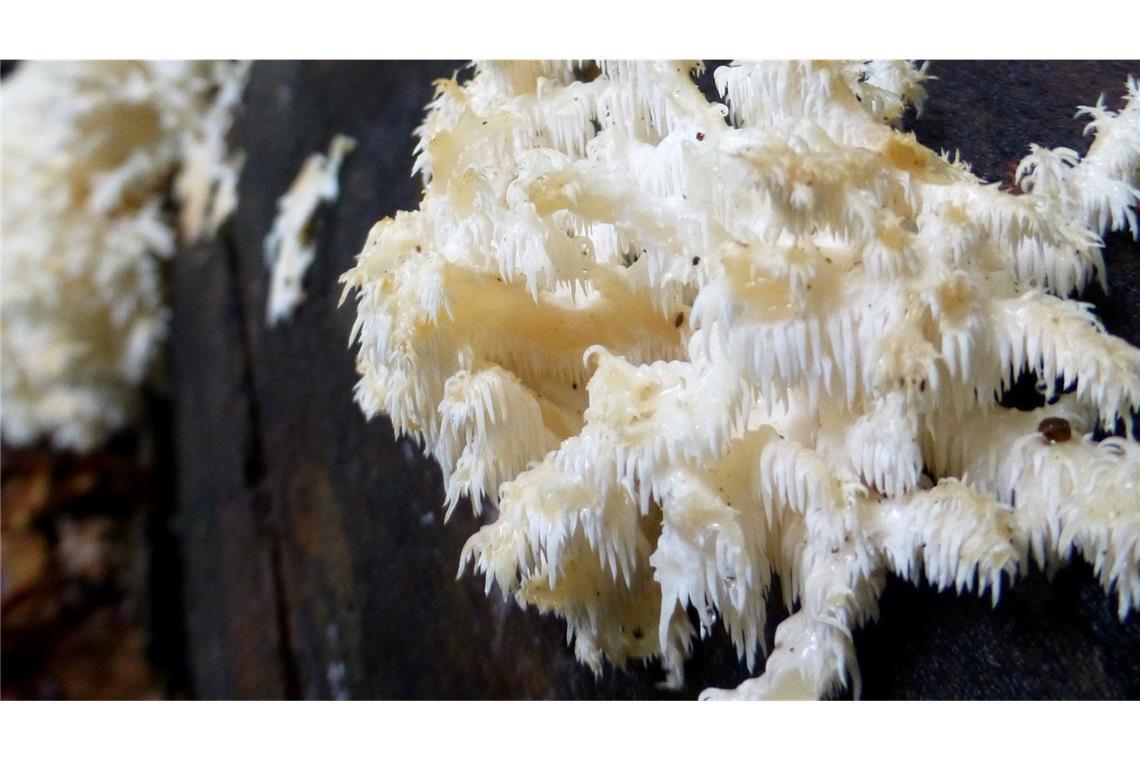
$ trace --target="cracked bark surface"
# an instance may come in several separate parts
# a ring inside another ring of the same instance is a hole
[[[365,421],[352,399],[354,353],[346,347],[354,307],[337,308],[339,275],[348,268],[375,220],[419,203],[419,180],[410,176],[413,138],[434,79],[451,73],[458,64],[443,62],[256,63],[233,139],[246,154],[237,210],[216,242],[175,256],[172,267],[173,326],[169,360],[177,486],[177,530],[183,567],[190,695],[203,698],[693,698],[705,685],[732,686],[747,675],[721,631],[697,646],[681,693],[658,690],[661,673],[652,665],[595,677],[566,649],[562,624],[483,593],[483,578],[454,579],[461,545],[478,523],[462,509],[444,526],[439,471],[406,441],[395,441],[387,420]],[[1038,572],[1022,579],[992,611],[988,602],[892,581],[882,601],[883,621],[856,634],[865,698],[1140,697],[1140,615],[1122,624],[1086,566],[1078,563],[1048,583]],[[987,180],[1007,180],[1030,142],[1086,148],[1073,111],[1105,90],[1114,103],[1133,64],[1115,63],[949,63],[933,64],[928,111],[912,127],[930,148],[957,148]],[[292,318],[271,329],[264,322],[269,279],[261,244],[273,221],[276,203],[310,153],[324,150],[335,133],[351,135],[359,144],[342,169],[339,200],[318,210],[313,229],[318,255],[305,280],[306,298]],[[1140,343],[1140,250],[1127,237],[1116,235],[1106,253],[1112,296],[1088,294],[1113,332]],[[767,641],[781,616],[773,603]]]

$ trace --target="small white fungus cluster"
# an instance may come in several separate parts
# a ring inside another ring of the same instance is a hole
[[[46,437],[57,447],[88,450],[131,421],[139,403],[139,386],[151,370],[167,324],[160,262],[174,251],[176,234],[165,205],[173,177],[185,239],[214,231],[234,207],[240,158],[227,158],[225,139],[246,78],[248,64],[195,62],[30,62],[22,64],[3,84],[2,193],[3,267],[0,330],[3,438],[11,445],[25,445]]]
[[[315,257],[315,245],[311,232],[314,214],[321,203],[334,201],[339,193],[338,175],[342,161],[356,147],[353,138],[338,134],[331,141],[328,154],[315,153],[307,159],[288,190],[277,202],[278,212],[271,229],[264,242],[265,259],[270,271],[270,286],[266,315],[267,325],[272,326],[292,315],[305,296],[303,285],[304,276]]]
[[[693,637],[721,621],[749,666],[762,650],[766,596],[776,581],[793,614],[779,625],[763,674],[717,696],[817,697],[856,676],[851,630],[874,615],[887,572],[996,596],[1003,581],[1035,562],[1050,567],[1079,552],[1118,599],[1121,616],[1140,603],[1140,446],[1127,438],[1092,439],[1097,422],[1111,428],[1140,409],[1140,351],[1105,332],[1087,306],[1064,298],[1103,273],[1100,234],[1136,225],[1140,112],[1135,81],[1124,110],[1086,109],[1097,138],[1083,159],[1071,150],[1035,148],[1017,172],[1023,194],[1006,193],[894,128],[907,104],[921,104],[924,72],[904,63],[770,63],[729,65],[714,72],[725,105],[708,102],[694,83],[691,63],[604,63],[591,76],[575,65],[479,63],[470,82],[442,81],[421,130],[416,166],[426,189],[420,208],[377,223],[346,282],[358,299],[358,402],[367,414],[389,414],[398,433],[415,437],[443,468],[449,511],[463,498],[498,515],[470,539],[461,558],[518,601],[564,617],[578,657],[596,670],[607,659],[660,658],[677,684]],[[1002,408],[995,399],[1024,371],[1068,389],[1055,403],[1029,412]]]

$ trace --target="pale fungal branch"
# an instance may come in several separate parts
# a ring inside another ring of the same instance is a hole
[[[1067,561],[1075,551],[1090,563],[1105,589],[1117,593],[1121,618],[1140,604],[1138,579],[1140,534],[1140,444],[1114,436],[1097,443],[1090,434],[1097,419],[1088,406],[1071,395],[1052,405],[1027,412],[1004,408],[960,421],[933,420],[924,444],[931,467],[944,476],[960,477],[1001,503],[1012,505],[1016,545],[1024,547],[1039,566],[1051,570]]]
[[[700,698],[708,700],[727,699],[761,699],[804,700],[815,699],[834,693],[849,677],[852,684],[857,684],[856,673],[850,669],[856,664],[854,646],[849,634],[841,629],[827,623],[812,619],[802,610],[789,615],[776,629],[774,649],[766,661],[764,673],[758,677],[746,680],[733,689],[710,688],[703,691]]]
[[[1011,499],[1016,505],[1019,532],[1025,537],[1036,561],[1047,569],[1067,560],[1075,550],[1090,563],[1105,590],[1117,592],[1119,617],[1124,618],[1131,609],[1140,606],[1140,470],[1140,444],[1116,437],[1097,443],[1084,436],[1064,442],[1048,442],[1038,435],[1021,439],[1010,453],[1010,461],[1001,477],[1011,485]]]
[[[1078,220],[1097,234],[1129,228],[1134,238],[1140,235],[1135,209],[1140,193],[1136,185],[1140,178],[1140,105],[1136,80],[1130,76],[1124,108],[1118,113],[1105,108],[1103,94],[1094,107],[1078,107],[1077,115],[1092,118],[1084,132],[1094,132],[1096,136],[1083,160],[1074,150],[1066,148],[1045,149],[1033,143],[1030,154],[1017,166],[1016,179],[1023,190],[1053,206],[1050,210],[1057,216]]]
[[[1131,431],[1132,412],[1140,409],[1140,351],[1123,340],[1105,333],[1088,305],[1064,300],[1031,291],[1017,299],[995,301],[991,324],[998,326],[997,343],[997,365],[1006,373],[1003,379],[1008,385],[1020,371],[1031,371],[1047,382],[1058,378],[1063,388],[1075,385],[1076,398],[1100,411],[1100,422],[1111,430],[1120,418]]]
[[[523,384],[499,366],[456,372],[447,380],[439,410],[441,427],[434,453],[447,479],[448,516],[462,498],[469,498],[477,514],[485,497],[497,502],[499,484],[513,479],[529,465],[557,446],[560,440],[547,428],[542,416],[542,404]]]
[[[303,279],[315,256],[315,243],[312,238],[313,218],[319,204],[333,202],[339,193],[338,175],[344,158],[355,149],[356,141],[343,135],[336,135],[331,141],[327,155],[316,153],[307,159],[287,192],[277,202],[278,213],[264,243],[266,264],[270,267],[270,288],[266,310],[267,323],[271,326],[291,316],[304,297]]]
[[[179,221],[180,233],[185,241],[194,242],[206,235],[214,235],[237,206],[237,183],[244,160],[243,153],[230,151],[227,142],[249,76],[251,61],[213,64],[219,72],[219,88],[203,119],[201,131],[186,133],[183,137],[183,152],[182,165],[174,186],[174,195],[179,207]]]
[[[693,639],[721,623],[749,668],[762,653],[768,591],[779,581],[788,610],[761,676],[710,696],[818,697],[859,682],[851,632],[875,615],[887,572],[996,596],[1034,558],[1050,567],[1078,550],[1119,597],[1121,615],[1137,605],[1136,443],[1115,438],[1093,444],[1087,432],[1128,422],[1140,405],[1140,350],[1106,333],[1086,306],[1064,299],[1104,273],[1100,234],[1134,224],[1138,134],[1134,82],[1124,110],[1088,109],[1098,136],[1084,159],[1070,151],[1034,149],[1019,171],[1022,196],[983,183],[959,160],[934,153],[895,128],[907,104],[921,106],[926,72],[905,63],[779,62],[732,64],[713,73],[725,105],[707,102],[690,77],[694,62],[601,63],[596,77],[579,77],[570,63],[477,63],[470,82],[442,81],[419,131],[416,164],[426,188],[420,208],[378,223],[344,282],[357,299],[358,401],[367,414],[383,413],[437,457],[448,483],[448,510],[462,494],[498,503],[498,518],[469,539],[461,561],[518,601],[564,618],[578,658],[596,670],[605,662],[659,657],[676,686]],[[1025,372],[1060,390],[1058,402],[1031,413],[1002,409],[997,398]]]
[[[944,478],[928,490],[914,491],[903,498],[868,504],[867,521],[892,572],[904,577],[917,577],[920,572],[938,589],[953,588],[960,593],[976,588],[979,595],[989,590],[995,605],[1000,597],[1002,577],[1015,578],[1024,554],[1016,529],[1014,509],[954,478]]]

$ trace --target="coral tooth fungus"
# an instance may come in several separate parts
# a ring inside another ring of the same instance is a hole
[[[421,128],[416,167],[426,183],[421,207],[378,223],[345,282],[357,298],[358,402],[367,414],[386,414],[440,462],[450,511],[463,498],[497,505],[498,517],[471,537],[460,560],[505,594],[565,619],[577,656],[588,665],[658,657],[677,684],[693,637],[720,621],[749,665],[762,651],[766,596],[777,581],[793,614],[780,624],[762,675],[708,696],[818,697],[857,677],[851,631],[874,615],[887,573],[993,596],[1032,561],[1051,568],[1075,551],[1089,560],[1123,616],[1140,603],[1140,446],[1128,436],[1093,440],[1094,427],[1129,426],[1140,404],[1140,350],[1106,333],[1086,305],[1065,298],[1103,274],[1100,236],[1108,229],[1136,228],[1140,110],[1134,81],[1124,110],[1086,109],[1097,137],[1086,156],[1035,147],[1018,169],[1019,196],[981,182],[964,164],[929,150],[895,128],[907,105],[922,105],[924,71],[905,63],[735,63],[714,72],[724,104],[708,102],[690,78],[694,63],[603,63],[588,82],[568,63],[480,63],[468,84],[442,81]],[[1071,388],[1052,404],[1029,412],[1005,408],[996,399],[1023,372]]]

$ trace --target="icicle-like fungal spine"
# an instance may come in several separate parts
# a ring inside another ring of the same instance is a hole
[[[762,653],[766,598],[777,577],[793,614],[780,624],[762,676],[706,696],[817,697],[859,681],[850,631],[875,614],[886,572],[992,596],[1029,561],[1052,565],[1079,551],[1118,598],[1122,616],[1140,603],[1140,446],[1130,439],[1090,440],[1091,426],[1128,425],[1140,406],[1140,350],[1105,333],[1088,307],[1065,298],[1104,272],[1099,238],[1107,229],[1135,228],[1140,139],[1135,81],[1122,111],[1086,108],[1097,136],[1086,156],[1034,146],[1017,173],[1023,195],[1006,194],[895,129],[906,106],[921,107],[926,72],[903,62],[732,64],[713,74],[726,106],[707,102],[689,76],[692,63],[604,62],[595,69],[548,63],[479,63],[468,83],[442,81],[419,134],[416,163],[426,186],[420,209],[377,224],[345,283],[358,300],[354,338],[359,344],[357,399],[368,414],[384,413],[438,459],[448,483],[448,511],[464,496],[498,503],[498,517],[470,538],[461,559],[508,595],[565,619],[578,657],[589,666],[658,656],[676,685],[694,636],[721,622],[749,666]],[[1054,405],[1030,412],[1002,409],[995,399],[1024,371],[1067,389]]]

